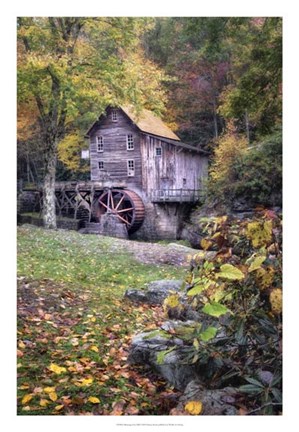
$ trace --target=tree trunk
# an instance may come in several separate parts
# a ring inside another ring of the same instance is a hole
[[[214,131],[214,136],[217,140],[219,135],[218,131],[217,114],[216,107],[216,103],[217,102],[213,101],[213,115]]]
[[[45,172],[43,188],[43,219],[45,228],[50,229],[56,229],[57,226],[56,223],[55,193],[56,167],[56,158],[57,160],[56,151],[56,146],[52,144],[51,149],[47,154],[47,158],[45,166]]]
[[[249,122],[248,113],[246,109],[245,112],[245,116],[244,114],[245,120],[246,133],[248,144],[250,144],[250,137]]]

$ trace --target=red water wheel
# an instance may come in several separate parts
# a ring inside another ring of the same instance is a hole
[[[126,224],[129,233],[133,233],[142,225],[144,218],[145,212],[144,205],[140,197],[135,192],[127,190],[122,190],[113,189],[105,191],[98,199],[100,213],[105,213],[110,212],[116,215],[122,223]]]

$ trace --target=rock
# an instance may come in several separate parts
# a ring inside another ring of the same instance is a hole
[[[192,248],[199,249],[200,249],[200,243],[204,236],[195,231],[193,226],[191,225],[186,225],[182,230],[180,235],[180,239],[188,241],[192,247]]]
[[[183,396],[179,400],[179,405],[175,408],[179,410],[179,411],[183,410],[185,405],[190,401],[198,401],[202,402],[203,408],[202,415],[237,415],[238,411],[234,405],[236,395],[238,394],[237,389],[230,387],[215,390],[207,389],[197,380],[194,380],[189,382],[185,389]]]
[[[128,232],[126,227],[124,223],[121,222],[115,214],[108,212],[101,216],[100,223],[100,230],[103,236],[104,235],[120,238],[127,239],[128,239]]]
[[[133,338],[128,359],[130,364],[149,365],[172,385],[179,390],[183,390],[188,383],[196,376],[195,368],[193,365],[189,365],[183,362],[183,353],[181,348],[184,347],[184,343],[179,337],[173,337],[162,330],[156,330],[158,331],[147,332],[139,334]],[[159,362],[159,353],[168,350],[170,351],[164,355]]]
[[[179,292],[183,286],[183,280],[160,280],[149,283],[146,289],[144,290],[130,289],[126,290],[125,294],[125,298],[126,298],[132,301],[145,303],[152,304],[162,304],[165,298],[169,296],[172,291]]]

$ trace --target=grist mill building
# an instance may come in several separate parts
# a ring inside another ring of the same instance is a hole
[[[129,233],[141,238],[177,238],[183,217],[190,205],[198,200],[203,178],[207,176],[207,154],[201,150],[181,142],[179,137],[159,118],[149,111],[145,110],[138,114],[130,106],[123,106],[118,108],[109,107],[90,128],[86,134],[90,143],[90,160],[91,182],[98,182],[110,188],[99,197],[98,218],[103,211],[113,211],[127,226]],[[126,200],[123,195],[128,199],[127,205],[128,211],[122,205]]]
[[[202,181],[207,175],[208,158],[206,152],[182,142],[176,134],[159,118],[148,110],[137,112],[130,106],[113,107],[108,106],[85,134],[89,141],[89,150],[82,151],[82,157],[90,161],[90,182],[56,182],[56,206],[58,215],[71,217],[80,221],[80,226],[87,232],[114,235],[114,229],[106,232],[106,219],[113,218],[122,228],[124,233],[131,238],[148,239],[174,239],[179,238],[182,222],[192,205],[198,202],[202,188]]]

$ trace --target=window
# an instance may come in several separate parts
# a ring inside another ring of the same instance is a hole
[[[162,154],[162,148],[161,147],[157,147],[156,150],[156,156],[161,156]]]
[[[117,111],[116,110],[112,110],[112,121],[115,122],[117,121]]]
[[[127,163],[127,168],[128,176],[130,177],[135,176],[135,167],[134,160],[128,160]]]
[[[134,139],[132,134],[128,134],[130,135],[127,135],[127,150],[134,150]]]
[[[103,136],[97,136],[97,151],[99,152],[103,152],[104,150],[104,140]]]
[[[100,170],[104,170],[104,162],[103,161],[99,161],[98,164],[99,171]]]
[[[82,150],[81,153],[81,159],[82,159],[86,160],[89,159],[89,150]]]

